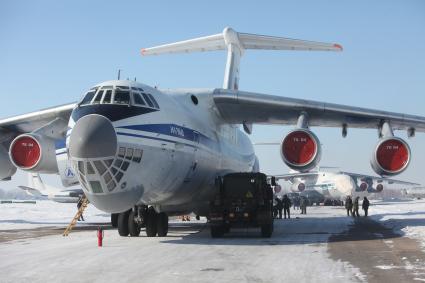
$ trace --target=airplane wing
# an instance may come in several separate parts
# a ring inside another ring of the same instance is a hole
[[[309,126],[333,127],[370,128],[379,128],[385,121],[390,123],[394,130],[408,130],[425,132],[425,117],[357,107],[300,99],[235,90],[221,89],[214,90],[214,101],[218,110],[223,118],[229,123],[240,124],[271,124],[292,125],[296,124],[301,113],[307,113],[309,118]]]
[[[72,111],[76,104],[72,103],[68,104],[46,109],[40,110],[38,111],[0,120],[0,143],[6,143],[10,142],[13,138],[20,134],[25,133],[32,132],[45,126],[54,121],[59,119],[63,121],[62,125],[63,131],[60,132],[64,136],[66,133],[67,128],[66,126]]]
[[[358,180],[362,180],[369,181],[369,180],[376,181],[379,183],[386,182],[389,184],[409,185],[410,186],[418,186],[421,184],[416,183],[399,180],[384,178],[373,176],[362,174],[353,173],[347,172],[338,172],[341,174],[349,175],[349,176],[354,178]]]
[[[306,179],[316,177],[320,175],[322,173],[318,172],[307,172],[305,173],[293,173],[278,175],[273,175],[273,178],[274,176],[276,180],[284,180],[293,183],[294,179]],[[272,177],[271,175],[270,178]]]

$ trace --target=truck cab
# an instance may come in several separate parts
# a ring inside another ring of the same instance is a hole
[[[232,227],[246,228],[253,227],[260,227],[262,237],[271,237],[273,230],[273,192],[271,187],[267,183],[267,176],[262,173],[233,173],[226,175],[217,182],[217,192],[215,198],[210,204],[210,213],[209,217],[211,230],[211,236],[215,238],[223,236],[224,233],[229,232]]]

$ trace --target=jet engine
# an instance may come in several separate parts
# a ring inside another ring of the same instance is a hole
[[[15,174],[17,169],[12,163],[9,158],[8,153],[6,149],[3,145],[0,145],[0,180],[8,179],[9,178]]]
[[[55,146],[55,142],[53,139],[34,133],[23,134],[15,138],[10,145],[9,153],[10,159],[15,166],[23,170],[32,172],[43,173],[58,173],[58,168],[56,160]]]
[[[377,184],[375,188],[376,192],[378,192],[379,193],[383,191],[384,187],[383,184],[378,184],[378,186]]]
[[[393,176],[401,173],[408,167],[410,160],[411,153],[410,148],[406,142],[400,138],[396,137],[388,137],[386,138],[382,138],[378,143],[372,157],[371,162],[372,169],[379,175],[384,176]]]
[[[307,129],[295,129],[289,133],[283,140],[281,146],[281,155],[282,159],[287,166],[294,170],[302,172],[306,172],[314,168],[320,162],[321,154],[321,150],[320,141],[314,133]]]

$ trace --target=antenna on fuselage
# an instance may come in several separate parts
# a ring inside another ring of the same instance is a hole
[[[121,69],[118,69],[118,74],[117,79],[120,80]]]

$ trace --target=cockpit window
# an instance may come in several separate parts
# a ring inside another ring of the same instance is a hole
[[[103,100],[102,104],[103,103],[110,104],[111,102],[112,90],[107,90],[105,93]]]
[[[139,93],[134,93],[134,103],[137,105],[141,105],[146,106],[146,104],[143,99]]]
[[[114,103],[117,104],[125,105],[129,105],[130,101],[130,95],[128,91],[126,91],[116,90],[115,92]]]
[[[155,107],[154,105],[148,96],[144,93],[142,93],[142,95],[145,100],[149,106],[153,108]]]
[[[94,96],[95,92],[96,91],[89,91],[85,96],[81,102],[80,105],[85,105],[90,104],[90,103]]]
[[[159,105],[158,104],[154,98],[151,94],[147,93],[147,94],[156,108],[159,109]]]
[[[92,104],[100,104],[101,99],[104,91],[102,90],[100,90],[97,94],[95,98],[96,99],[94,99]]]

